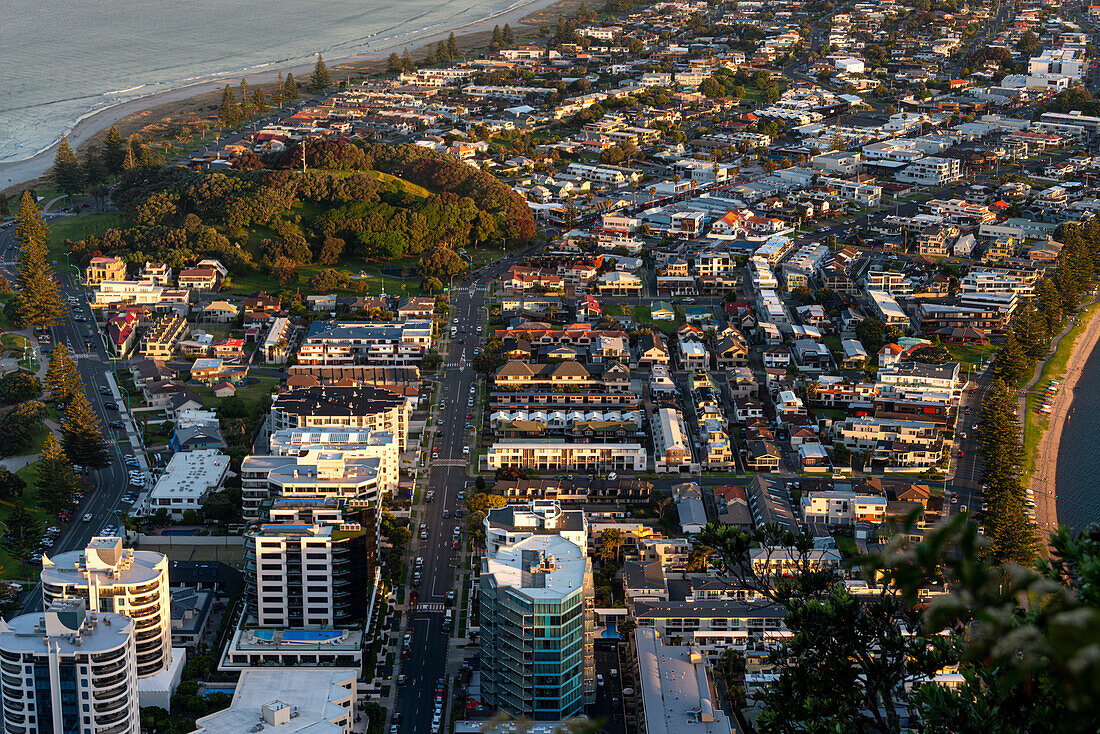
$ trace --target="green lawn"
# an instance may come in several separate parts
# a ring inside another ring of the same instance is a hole
[[[658,321],[653,319],[651,313],[650,307],[644,306],[638,306],[633,309],[632,318],[634,322],[651,326],[668,334],[674,333],[678,327],[678,325],[683,323],[684,317],[683,309],[678,306],[673,306],[676,313],[676,319],[669,321],[664,320]]]
[[[101,234],[108,229],[124,226],[122,215],[118,212],[89,212],[54,220],[50,224],[49,255],[51,262],[56,262],[58,270],[65,269],[65,240],[71,240],[76,241],[93,234]]]
[[[18,471],[17,475],[25,481],[27,485],[23,492],[22,500],[28,510],[39,521],[43,530],[52,525],[60,525],[55,518],[36,506],[36,479],[34,471],[34,463]],[[7,580],[36,580],[40,571],[40,567],[27,564],[25,574],[21,573],[21,563],[12,559],[0,544],[0,578]],[[5,523],[14,505],[11,500],[2,500],[0,504],[0,523]]]
[[[964,370],[971,369],[977,369],[979,365],[988,363],[998,348],[991,343],[983,345],[966,346],[960,345],[951,345],[945,346],[953,359],[959,362]]]
[[[246,403],[249,410],[270,394],[278,380],[274,378],[259,378],[254,382],[250,380],[250,384],[238,388],[236,396]],[[222,399],[214,396],[212,388],[204,385],[187,385],[203,400],[204,408],[211,410],[215,409]]]

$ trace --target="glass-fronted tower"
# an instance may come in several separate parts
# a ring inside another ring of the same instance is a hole
[[[513,715],[539,720],[561,720],[584,714],[586,679],[591,667],[592,620],[586,600],[591,597],[591,562],[577,545],[557,535],[535,535],[512,545],[500,547],[492,557],[483,558],[480,586],[481,621],[482,691],[485,702]]]

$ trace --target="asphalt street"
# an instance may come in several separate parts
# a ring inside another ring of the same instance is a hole
[[[454,528],[462,529],[464,521],[455,517],[455,510],[464,507],[459,495],[467,486],[467,459],[462,448],[472,445],[472,429],[465,428],[468,415],[477,416],[479,402],[471,389],[477,390],[476,375],[471,365],[474,350],[481,342],[477,329],[485,324],[488,286],[493,277],[507,269],[513,257],[496,262],[451,290],[451,320],[457,319],[460,332],[450,343],[444,358],[444,367],[438,379],[445,407],[435,415],[444,422],[436,428],[428,486],[434,493],[434,502],[424,505],[423,522],[427,525],[428,539],[421,539],[421,527],[413,528],[411,555],[424,558],[424,571],[416,609],[411,610],[406,630],[412,633],[409,658],[401,662],[399,673],[407,677],[407,683],[399,689],[394,710],[402,714],[401,733],[431,733],[436,684],[445,674],[449,633],[442,630],[447,591],[452,591],[458,554],[453,548]],[[449,510],[449,518],[443,518],[444,509]]]
[[[108,446],[110,463],[106,468],[88,473],[94,489],[87,492],[80,506],[74,509],[73,520],[63,531],[47,555],[84,548],[90,538],[105,527],[118,525],[117,515],[130,511],[130,505],[123,503],[122,498],[130,489],[124,455],[138,453],[119,441],[120,435],[107,426],[112,421],[127,420],[124,415],[104,407],[110,401],[125,407],[114,394],[105,397],[99,393],[99,385],[108,385],[107,376],[113,369],[100,337],[88,340],[87,333],[95,328],[91,313],[81,288],[75,286],[70,277],[55,265],[61,285],[62,298],[75,297],[80,301],[58,325],[50,329],[51,347],[63,342],[75,356],[75,361],[85,386],[88,399],[100,420]],[[2,258],[4,275],[14,282],[14,267],[17,257],[13,226],[0,231],[0,254]],[[41,596],[38,585],[24,593],[25,612],[38,611],[41,607]],[[89,522],[82,521],[85,514],[91,515]],[[75,321],[77,317],[87,318],[86,322]]]

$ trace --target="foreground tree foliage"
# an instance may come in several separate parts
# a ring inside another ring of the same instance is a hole
[[[987,542],[962,515],[950,521],[927,531],[922,542],[913,545],[903,527],[881,551],[859,558],[852,567],[869,582],[869,594],[851,594],[838,574],[815,566],[812,536],[770,526],[750,535],[716,522],[708,525],[698,539],[713,561],[727,573],[731,587],[754,590],[765,602],[783,607],[790,636],[779,642],[769,658],[777,677],[759,699],[762,732],[949,732],[981,734],[992,732],[1096,732],[1100,721],[1100,613],[1100,528],[1093,527],[1077,537],[1064,530],[1052,537],[1053,561],[1037,568],[988,561]],[[752,550],[791,549],[796,567],[789,576],[769,577],[752,571]],[[934,673],[957,669],[963,677],[957,689],[932,683]]]
[[[49,432],[35,468],[38,504],[53,514],[73,507],[72,501],[76,490],[76,479],[71,462],[60,444],[51,432]]]
[[[5,534],[3,540],[4,548],[9,555],[21,563],[21,576],[26,576],[26,561],[36,550],[41,539],[43,529],[41,525],[21,501],[17,501],[14,505],[5,522]]]

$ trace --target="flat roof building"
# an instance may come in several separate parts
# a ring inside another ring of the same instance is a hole
[[[686,730],[698,734],[733,734],[730,721],[720,706],[715,704],[715,695],[707,671],[705,655],[696,647],[664,645],[655,629],[639,627],[635,631],[635,643],[637,655],[642,706],[640,710],[644,724],[640,730],[650,734],[677,734]]]
[[[189,452],[173,454],[162,476],[158,479],[146,501],[147,508],[153,513],[164,508],[174,520],[182,520],[184,512],[188,510],[200,511],[210,494],[221,486],[228,471],[229,457],[215,449],[199,449]]]
[[[351,734],[357,700],[357,669],[252,668],[242,671],[235,687],[230,708],[199,718],[195,723],[197,728],[193,734],[252,734],[262,725],[264,732],[276,734]]]

